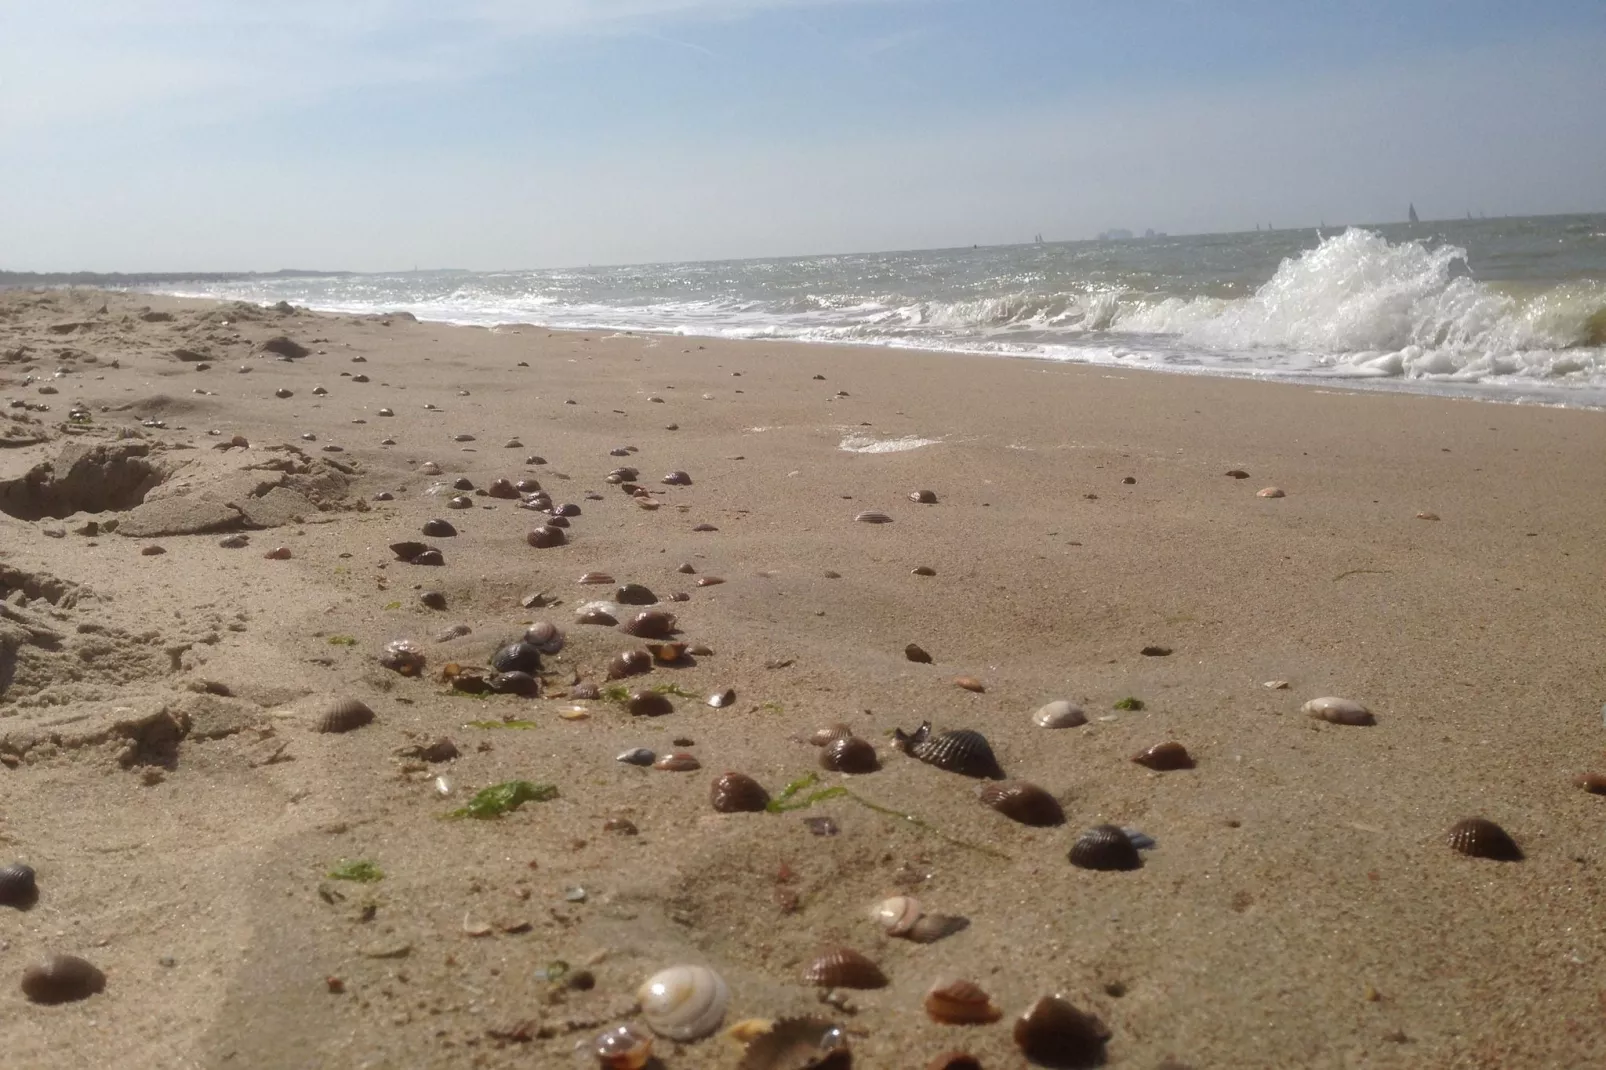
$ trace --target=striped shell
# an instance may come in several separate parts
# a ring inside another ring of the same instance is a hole
[[[616,616],[603,606],[599,605],[587,605],[576,612],[576,623],[591,625],[613,626],[618,623]]]
[[[44,1004],[57,1004],[81,1000],[104,990],[106,979],[102,971],[84,959],[70,955],[53,955],[43,963],[28,967],[22,974],[20,985],[22,992],[32,1002]]]
[[[1080,1010],[1059,996],[1048,996],[1038,1000],[1019,1017],[1013,1026],[1013,1040],[1029,1060],[1045,1065],[1078,1067],[1102,1065],[1105,1057],[1104,1046],[1110,1035],[1108,1028],[1096,1017]]]
[[[35,871],[24,863],[15,863],[0,868],[0,906],[27,907],[37,900],[37,889]]]
[[[342,697],[328,701],[317,714],[313,723],[313,730],[322,733],[343,733],[363,727],[373,722],[376,714],[362,701],[349,697]]]
[[[608,680],[618,679],[651,671],[653,664],[653,656],[645,650],[628,650],[615,655],[608,663],[606,673]]]
[[[640,986],[636,994],[648,1026],[657,1034],[678,1041],[695,1040],[713,1033],[723,1020],[729,1000],[729,988],[719,974],[704,966],[680,965],[656,973]]]
[[[819,747],[827,746],[839,740],[853,736],[852,727],[844,723],[839,722],[817,728],[809,737],[809,743]]]
[[[583,585],[612,585],[615,581],[611,574],[601,571],[588,571],[580,576],[577,582]]]
[[[669,638],[676,630],[676,618],[674,614],[659,610],[646,610],[637,614],[621,626],[623,630],[629,634],[643,638]]]
[[[805,968],[803,978],[805,982],[820,987],[831,988],[873,989],[887,986],[888,979],[878,966],[866,956],[850,948],[836,947],[823,952]]]
[[[548,621],[538,621],[527,628],[522,641],[526,644],[532,646],[543,655],[554,655],[561,651],[565,642],[565,635],[556,625]]]
[[[522,639],[499,648],[493,653],[489,660],[490,666],[499,672],[513,672],[534,673],[540,671],[541,665],[540,652],[535,646],[525,643]]]
[[[1063,809],[1057,799],[1043,788],[1025,781],[1005,781],[983,785],[978,794],[981,802],[1013,820],[1031,826],[1044,827],[1062,825],[1065,820]]]
[[[723,813],[750,812],[763,812],[771,799],[768,793],[754,778],[738,772],[728,772],[715,779],[710,790],[710,800],[714,810]]]
[[[1150,747],[1130,759],[1135,763],[1156,771],[1174,771],[1194,768],[1195,762],[1184,745],[1175,741],[1166,741]]]
[[[593,1043],[593,1052],[604,1070],[640,1070],[649,1064],[653,1039],[649,1034],[630,1025],[622,1025],[597,1035]]]
[[[1079,868],[1102,871],[1134,870],[1140,867],[1142,863],[1137,848],[1124,830],[1114,825],[1107,824],[1097,826],[1083,833],[1069,851],[1069,861]]]
[[[659,692],[650,690],[638,690],[630,694],[626,702],[627,711],[634,716],[644,716],[653,717],[666,715],[673,712],[673,705],[667,696]]]
[[[1033,723],[1040,728],[1051,729],[1058,729],[1081,726],[1087,723],[1087,718],[1081,706],[1067,700],[1054,700],[1040,707],[1032,716]]]
[[[738,1070],[846,1070],[852,1063],[844,1029],[824,1019],[803,1018],[799,1019],[782,1019],[747,1042]]]
[[[526,538],[528,545],[535,548],[551,548],[561,546],[566,543],[566,536],[562,529],[548,524],[543,524],[528,532]]]
[[[909,896],[892,896],[876,904],[871,911],[871,917],[888,935],[901,936],[907,934],[923,913],[923,907],[919,900]]]
[[[930,725],[926,721],[913,733],[894,732],[895,745],[917,759],[945,770],[967,776],[992,779],[1003,779],[1003,774],[986,738],[978,732],[966,729],[951,731],[931,736]]]
[[[825,770],[854,774],[874,773],[879,767],[879,761],[874,746],[865,740],[850,735],[836,740],[823,749],[820,756],[820,764]]]
[[[891,522],[891,518],[884,513],[877,511],[865,511],[857,514],[854,518],[854,521],[873,524],[883,524]]]
[[[1480,817],[1473,817],[1459,821],[1452,826],[1447,835],[1447,842],[1453,850],[1468,856],[1503,861],[1518,861],[1524,857],[1521,849],[1505,830],[1490,820]]]
[[[946,1024],[963,1025],[987,1024],[998,1020],[1003,1015],[981,987],[967,980],[953,980],[938,983],[928,990],[923,1002],[926,1012],[935,1021]]]
[[[1375,718],[1365,706],[1352,700],[1331,696],[1313,699],[1302,705],[1302,711],[1311,717],[1342,725],[1355,726],[1371,726],[1376,724]]]
[[[652,764],[653,768],[661,771],[680,772],[690,772],[701,768],[701,763],[694,755],[684,752],[673,752],[660,758]]]

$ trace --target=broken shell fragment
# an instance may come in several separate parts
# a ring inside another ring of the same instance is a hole
[[[716,1031],[724,1018],[729,999],[729,987],[719,974],[704,966],[682,965],[668,968],[653,975],[638,989],[636,996],[648,1025],[658,1035],[680,1041],[697,1040]]]
[[[1450,847],[1459,853],[1473,857],[1503,861],[1520,861],[1524,856],[1519,846],[1505,830],[1490,820],[1480,817],[1473,817],[1456,822],[1448,832],[1447,841]]]
[[[1081,706],[1067,700],[1054,700],[1040,707],[1032,716],[1033,723],[1039,727],[1047,729],[1058,729],[1081,726],[1087,724],[1087,718]]]
[[[727,772],[713,782],[710,792],[710,801],[716,811],[722,813],[751,812],[764,812],[770,800],[768,792],[753,778],[738,772]]]
[[[649,652],[642,650],[628,650],[615,655],[608,664],[605,674],[609,680],[619,679],[651,671],[653,664],[653,657]]]
[[[597,1035],[592,1046],[601,1067],[605,1070],[641,1070],[649,1064],[653,1039],[651,1035],[630,1025],[622,1025]]]
[[[710,694],[706,700],[706,704],[713,708],[724,708],[733,704],[736,700],[736,692],[732,688]]]
[[[1302,706],[1302,711],[1311,717],[1342,725],[1357,726],[1371,726],[1376,724],[1375,718],[1368,708],[1355,701],[1338,697],[1328,696],[1310,700]]]
[[[1044,827],[1062,825],[1065,820],[1063,810],[1057,799],[1043,788],[1025,781],[1003,781],[984,785],[977,794],[981,802],[1014,821],[1031,826]]]
[[[884,987],[889,982],[881,969],[868,957],[850,948],[836,947],[823,952],[805,968],[803,978],[806,983],[825,988],[871,989]]]
[[[1003,1014],[992,1002],[985,990],[969,980],[952,980],[937,983],[925,994],[924,1007],[929,1017],[940,1023],[958,1025],[972,1025],[987,1024],[998,1020]]]
[[[1097,1017],[1078,1009],[1060,996],[1047,996],[1038,1000],[1017,1019],[1013,1029],[1013,1040],[1029,1060],[1051,1067],[1084,1067],[1101,1065],[1105,1058],[1104,1047],[1110,1035],[1108,1028]]]
[[[1133,762],[1155,771],[1171,771],[1192,769],[1196,764],[1184,745],[1175,741],[1166,741],[1148,748],[1131,758]]]
[[[1137,848],[1123,829],[1110,823],[1094,827],[1083,833],[1069,850],[1070,863],[1079,868],[1100,871],[1125,871],[1138,869],[1143,865]]]

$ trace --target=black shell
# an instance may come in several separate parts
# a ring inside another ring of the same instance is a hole
[[[428,608],[443,611],[447,608],[447,599],[443,592],[432,590],[428,590],[420,593],[418,597],[421,604]]]
[[[651,671],[653,664],[653,656],[645,650],[628,650],[615,655],[608,664],[606,674],[608,679],[618,679]]]
[[[520,640],[508,644],[495,651],[489,660],[491,667],[502,673],[514,672],[533,673],[539,672],[541,667],[540,651],[533,645]]]
[[[581,515],[581,509],[576,503],[563,503],[556,506],[552,511],[555,517],[568,518]]]
[[[871,989],[885,987],[889,981],[877,964],[861,953],[847,947],[837,947],[825,951],[806,967],[804,974],[805,982],[819,987],[836,988]]]
[[[1155,771],[1171,771],[1191,769],[1195,767],[1195,762],[1182,743],[1174,741],[1166,741],[1150,747],[1131,758],[1133,762]]]
[[[24,863],[15,863],[0,868],[0,906],[27,907],[33,904],[37,898],[37,889],[35,871]]]
[[[500,694],[510,694],[528,697],[540,697],[541,685],[539,679],[527,672],[515,670],[495,673],[488,678],[487,682],[491,691]]]
[[[1070,863],[1079,868],[1102,871],[1121,871],[1138,869],[1142,864],[1138,850],[1126,833],[1118,826],[1107,824],[1097,826],[1083,833],[1069,850]]]
[[[318,713],[313,724],[313,730],[322,733],[343,733],[363,727],[373,722],[376,717],[371,708],[358,699],[347,697],[332,699]]]
[[[472,491],[475,485],[466,477],[458,477],[452,484],[453,489],[461,491]]]
[[[104,990],[106,979],[104,974],[92,964],[81,958],[69,955],[54,955],[42,963],[29,967],[23,971],[20,986],[25,996],[34,1003],[57,1004],[81,1000]]]
[[[621,604],[637,606],[645,606],[657,604],[659,600],[655,593],[644,585],[633,583],[627,583],[617,589],[614,600]]]
[[[853,736],[846,736],[834,740],[822,749],[819,764],[826,770],[855,774],[875,772],[879,767],[879,761],[874,746],[867,741]]]
[[[542,525],[530,531],[526,537],[527,544],[535,548],[550,548],[565,545],[566,537],[562,529],[549,525]]]
[[[626,703],[627,711],[635,716],[662,716],[673,712],[673,706],[668,697],[661,693],[649,690],[640,690],[630,694]]]
[[[1062,825],[1065,820],[1063,809],[1057,799],[1043,788],[1025,781],[1004,781],[983,786],[978,793],[983,803],[1015,821],[1031,826],[1044,827]]]
[[[411,559],[409,563],[421,566],[444,566],[444,557],[441,551],[437,549],[431,548],[423,551]]]
[[[409,562],[413,561],[418,555],[432,548],[423,542],[405,540],[390,544],[389,548],[398,560]]]
[[[621,629],[629,634],[643,638],[669,638],[676,630],[676,618],[674,614],[659,610],[646,610],[637,614],[623,625]]]
[[[1033,1062],[1052,1067],[1090,1067],[1102,1065],[1105,1059],[1105,1044],[1110,1035],[1108,1028],[1095,1016],[1080,1010],[1058,996],[1042,997],[1018,1018],[1013,1029],[1013,1039],[1024,1055]]]
[[[935,736],[931,735],[928,721],[910,735],[895,729],[894,742],[898,747],[919,760],[945,770],[968,776],[991,779],[1003,779],[1003,774],[986,738],[978,732],[966,729],[945,732]]]
[[[710,795],[711,804],[716,811],[723,813],[746,812],[763,812],[770,801],[769,793],[753,778],[738,772],[727,772],[716,779],[711,786]]]
[[[422,533],[429,537],[452,537],[458,534],[454,526],[445,519],[435,518],[426,521],[422,527]]]
[[[1504,861],[1517,861],[1525,857],[1520,848],[1505,830],[1490,820],[1480,817],[1474,817],[1461,820],[1451,827],[1447,835],[1447,841],[1450,847],[1460,853],[1473,857]]]

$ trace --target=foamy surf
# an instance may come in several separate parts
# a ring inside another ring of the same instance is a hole
[[[889,439],[878,439],[866,436],[847,436],[842,439],[838,448],[842,451],[865,454],[876,454],[904,452],[940,443],[941,439],[930,439],[911,436]]]

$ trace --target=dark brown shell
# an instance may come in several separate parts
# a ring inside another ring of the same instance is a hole
[[[746,1046],[737,1070],[848,1070],[853,1064],[844,1029],[824,1019],[803,1018],[799,1019],[780,1019],[769,1029],[751,1040]]]
[[[673,713],[673,705],[667,696],[659,692],[648,690],[638,690],[630,694],[626,703],[627,711],[634,716],[644,716],[655,717]]]
[[[443,612],[448,606],[446,597],[443,592],[432,590],[427,590],[420,593],[418,597],[420,604],[428,608]]]
[[[978,1057],[968,1052],[956,1051],[950,1051],[935,1056],[927,1065],[925,1070],[983,1070],[983,1066]]]
[[[600,689],[594,682],[587,681],[576,684],[570,691],[570,697],[577,700],[594,700],[600,698]]]
[[[1606,795],[1606,774],[1595,772],[1585,772],[1576,776],[1573,781],[1574,785],[1590,793]]]
[[[1059,996],[1048,996],[1040,999],[1018,1018],[1013,1029],[1013,1039],[1029,1060],[1051,1067],[1089,1067],[1101,1065],[1105,1057],[1104,1046],[1110,1035],[1108,1028],[1095,1016],[1080,1010]]]
[[[823,952],[805,968],[803,978],[805,983],[827,988],[873,989],[887,986],[888,980],[877,964],[861,953],[847,947],[836,947]]]
[[[1166,741],[1150,747],[1134,756],[1131,761],[1156,771],[1171,771],[1191,769],[1196,765],[1184,745],[1175,741]]]
[[[694,755],[684,752],[673,752],[658,759],[652,763],[652,767],[661,771],[684,772],[695,771],[701,767],[701,763]]]
[[[827,746],[839,740],[853,736],[852,727],[844,723],[838,722],[816,729],[809,737],[809,743],[819,747]]]
[[[932,504],[937,502],[937,498],[936,493],[928,489],[913,491],[908,496],[910,501],[923,504]]]
[[[522,493],[533,493],[540,492],[542,489],[540,482],[532,478],[524,478],[517,481],[514,485],[516,490]]]
[[[488,496],[499,499],[513,499],[518,497],[519,492],[508,478],[496,478],[487,488]]]
[[[647,644],[647,649],[657,663],[667,665],[677,664],[683,660],[687,651],[687,644],[679,642]]]
[[[653,664],[653,656],[645,650],[628,650],[615,655],[608,663],[606,675],[609,680],[619,679],[651,671]]]
[[[495,673],[488,678],[487,683],[491,691],[500,694],[509,694],[527,697],[541,697],[541,683],[539,679],[527,672],[515,670]]]
[[[313,730],[322,733],[343,733],[363,727],[373,722],[376,714],[362,701],[349,697],[340,697],[330,701],[318,712],[313,723]]]
[[[629,634],[643,638],[670,638],[676,630],[676,618],[674,614],[659,610],[646,610],[638,614],[622,625],[622,629]]]
[[[979,798],[983,803],[1015,821],[1031,826],[1044,827],[1062,825],[1065,820],[1063,809],[1057,799],[1043,788],[1025,781],[1005,781],[984,785],[979,792]]]
[[[692,481],[688,473],[678,470],[667,473],[661,480],[661,483],[667,485],[690,485]]]
[[[1456,822],[1447,833],[1447,842],[1454,851],[1473,857],[1504,861],[1518,861],[1524,857],[1520,848],[1505,830],[1490,820],[1480,817],[1472,817]]]
[[[1096,826],[1083,833],[1069,850],[1070,863],[1079,868],[1102,871],[1120,871],[1138,869],[1142,863],[1138,850],[1126,833],[1120,827],[1110,824]]]
[[[44,962],[23,970],[20,986],[25,996],[34,1003],[57,1004],[81,1000],[104,990],[106,978],[100,970],[84,959],[70,955],[53,955]]]
[[[936,984],[927,993],[924,999],[925,1010],[932,1019],[943,1024],[966,1025],[988,1024],[997,1020],[1003,1015],[981,987],[967,980],[954,980]]]
[[[763,812],[770,801],[769,793],[753,778],[738,772],[727,772],[716,779],[711,786],[710,801],[715,810],[722,813],[749,812]]]
[[[913,662],[925,664],[932,664],[933,658],[929,653],[917,644],[911,643],[905,646],[904,654],[907,660]]]
[[[447,502],[447,508],[452,509],[460,510],[473,508],[473,499],[465,495],[457,495],[450,498]]]
[[[557,654],[562,648],[566,639],[561,630],[554,624],[548,621],[537,621],[528,628],[523,637],[523,642],[534,647],[542,654]]]
[[[0,868],[0,905],[23,908],[30,906],[37,900],[37,889],[35,871],[24,863],[15,863]]]
[[[493,653],[489,661],[491,667],[502,673],[519,672],[532,674],[540,671],[541,665],[540,651],[533,645],[521,640],[503,646]]]
[[[829,771],[857,774],[871,773],[879,769],[879,760],[873,745],[866,741],[850,735],[836,739],[821,751],[820,766]]]
[[[412,561],[420,554],[432,548],[427,544],[420,542],[406,540],[390,544],[389,548],[398,560],[408,562]]]
[[[945,770],[967,776],[991,779],[1003,779],[1003,774],[986,738],[980,732],[964,729],[931,735],[929,722],[923,724],[913,733],[894,732],[895,745],[917,759]]]
[[[566,537],[562,529],[549,525],[542,525],[531,530],[526,537],[527,544],[535,548],[551,548],[564,545],[566,541]]]
[[[444,556],[440,550],[431,548],[423,551],[411,559],[409,563],[418,566],[444,566]]]
[[[454,537],[459,533],[447,519],[433,518],[425,522],[422,527],[422,533],[429,537]]]
[[[644,606],[658,604],[659,598],[651,589],[641,584],[628,583],[619,587],[615,594],[614,600],[623,605]]]
[[[633,481],[639,478],[639,471],[636,467],[623,466],[612,470],[606,478],[609,483],[619,483]]]

